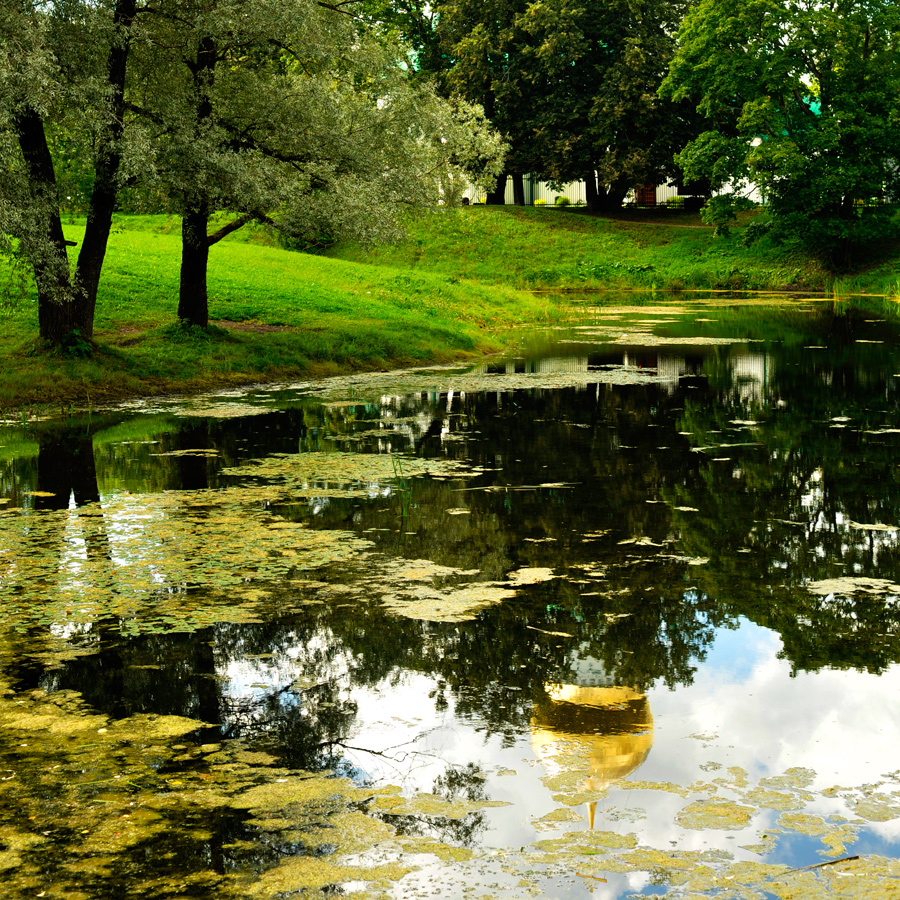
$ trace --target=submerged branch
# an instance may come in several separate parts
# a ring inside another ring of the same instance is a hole
[[[844,862],[858,860],[861,858],[857,855],[854,855],[835,860],[828,861],[799,868],[791,869],[772,879],[773,880],[778,880],[788,875],[803,872],[814,870]]]

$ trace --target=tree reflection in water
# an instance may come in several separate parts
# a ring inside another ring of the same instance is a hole
[[[261,508],[274,521],[361,536],[373,544],[368,552],[261,583],[265,597],[247,620],[136,635],[126,616],[99,614],[79,631],[41,624],[35,595],[33,623],[7,629],[2,662],[7,679],[18,689],[77,690],[88,705],[117,719],[143,713],[184,716],[205,723],[197,742],[240,742],[294,770],[339,772],[363,784],[372,777],[366,759],[383,752],[375,735],[358,733],[361,690],[386,690],[413,672],[430,681],[433,707],[511,747],[526,736],[551,773],[560,753],[581,757],[581,789],[598,792],[643,765],[655,735],[647,690],[691,684],[721,632],[747,619],[777,633],[794,672],[848,667],[878,673],[900,659],[900,484],[896,468],[900,402],[894,344],[859,344],[872,331],[863,318],[822,309],[775,322],[751,311],[721,312],[712,332],[761,339],[753,344],[664,345],[698,329],[697,322],[657,325],[655,344],[561,345],[553,353],[578,355],[568,368],[597,373],[624,362],[653,372],[651,383],[554,388],[550,371],[542,387],[506,391],[499,373],[493,390],[417,390],[322,402],[314,396],[271,395],[272,410],[249,418],[103,417],[33,428],[14,457],[0,457],[0,482],[11,503],[32,515],[55,512],[100,522],[77,552],[114,570],[117,565],[103,513],[115,492],[141,493],[148,511],[164,492],[193,490],[213,504],[233,487],[264,481],[232,470],[262,456],[339,452],[407,454],[405,459],[457,461],[471,476],[411,477],[403,498],[390,479],[347,494],[321,479],[294,498],[283,490]],[[395,560],[424,561],[452,572],[442,584],[503,584],[512,572],[548,569],[557,577],[517,586],[514,599],[480,607],[465,622],[399,615],[383,607]],[[379,812],[399,830],[475,847],[487,826],[485,813],[443,820]],[[436,775],[430,790],[449,799],[484,800],[484,772],[473,762]],[[167,583],[163,567],[158,596],[183,598],[185,608],[204,602],[210,586]],[[238,819],[222,825],[218,869],[228,865],[221,848],[245,832]],[[60,531],[55,548],[62,569],[75,532]],[[267,860],[297,851],[271,841]],[[75,652],[61,659],[60,642]]]

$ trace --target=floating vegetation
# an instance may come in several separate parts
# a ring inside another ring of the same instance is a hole
[[[279,487],[291,496],[319,495],[319,487],[339,488],[349,492],[342,495],[349,496],[354,492],[366,491],[367,486],[395,482],[398,476],[396,455],[384,453],[312,452],[293,454],[276,454],[239,466],[223,468],[222,474],[242,478],[262,479]],[[472,477],[480,472],[477,468],[447,459],[434,459],[402,456],[402,478],[409,478],[428,475],[445,477],[449,475]]]
[[[219,455],[219,451],[212,449],[182,449],[184,450],[169,451],[157,453],[152,453],[151,456],[170,457],[192,457],[190,456],[215,458]]]
[[[515,589],[491,583],[474,583],[453,588],[439,589],[422,584],[394,593],[381,594],[381,602],[385,608],[396,614],[410,619],[435,622],[463,622],[473,619],[479,611],[489,606],[498,604],[515,596]]]
[[[406,815],[460,819],[484,809],[512,805],[504,801],[473,801],[457,799],[449,801],[445,798],[437,795],[420,793],[415,796],[390,808],[391,815]]]
[[[717,829],[734,830],[741,830],[749,824],[753,812],[752,808],[724,800],[708,799],[693,803],[681,811],[675,819],[683,827],[695,830]]]
[[[73,626],[105,616],[118,616],[127,630],[144,632],[194,629],[214,623],[247,621],[259,596],[249,582],[267,582],[350,559],[372,546],[369,541],[343,531],[314,530],[273,516],[260,502],[262,488],[237,488],[226,491],[204,491],[134,495],[120,492],[99,504],[88,504],[76,510],[34,511],[6,518],[0,536],[0,599],[7,622]],[[40,595],[40,606],[31,600]]]
[[[522,568],[509,573],[505,581],[499,582],[473,580],[480,574],[478,570],[466,570],[438,565],[427,560],[392,560],[369,555],[352,588],[348,588],[347,594],[361,599],[375,597],[389,612],[409,619],[433,622],[457,623],[472,620],[484,609],[514,598],[523,590],[556,577],[549,568]]]
[[[832,595],[845,596],[860,593],[875,596],[900,595],[900,585],[885,579],[846,576],[841,578],[827,579],[807,583],[808,590],[814,594],[822,596]]]
[[[449,390],[458,393],[470,393],[519,390],[580,388],[590,385],[649,385],[666,382],[667,378],[651,370],[640,370],[623,365],[607,367],[602,370],[589,369],[586,360],[580,370],[553,371],[549,366],[543,371],[530,373],[507,371],[492,372],[487,365],[479,371],[463,371],[457,366],[439,366],[430,368],[329,378],[320,381],[268,386],[267,392],[296,396],[314,395],[327,402],[346,403],[348,394],[356,397],[350,405],[379,402],[386,396],[401,396],[424,392],[446,394]]]
[[[631,331],[618,334],[611,342],[615,344],[646,347],[657,347],[686,345],[695,346],[724,346],[745,343],[744,338],[731,338],[697,337],[684,338],[678,337],[657,335],[647,331]]]
[[[374,794],[334,775],[281,768],[269,754],[248,751],[239,740],[203,745],[196,739],[205,723],[177,716],[136,715],[116,720],[95,713],[72,691],[16,693],[0,683],[0,715],[5,723],[0,753],[4,770],[0,783],[1,840],[0,869],[6,879],[5,896],[106,897],[123,877],[132,896],[189,890],[222,900],[278,897],[285,889],[313,891],[342,882],[361,882],[385,889],[414,868],[424,852],[452,862],[472,855],[436,841],[408,840],[397,835],[390,825],[353,807]],[[472,802],[422,795],[402,802],[397,812],[448,821],[462,819],[481,809],[504,804],[490,801]],[[366,866],[358,857],[383,844],[405,862]],[[175,855],[195,861],[191,872],[172,871],[170,864]],[[231,873],[223,877],[213,860],[220,858]],[[400,789],[390,788],[373,793],[387,797]],[[45,790],[51,774],[55,790]]]

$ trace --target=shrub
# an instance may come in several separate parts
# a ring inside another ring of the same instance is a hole
[[[545,206],[546,204],[546,200],[544,199],[538,199],[534,201],[534,206]]]
[[[770,233],[772,226],[772,222],[764,222],[752,221],[743,230],[740,237],[740,242],[743,247],[750,247],[758,240]]]
[[[561,195],[556,197],[555,202],[556,206],[564,207],[569,206],[571,202],[569,198],[563,195]]]

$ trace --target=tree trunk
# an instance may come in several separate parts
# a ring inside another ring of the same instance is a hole
[[[208,234],[208,223],[210,215],[210,205],[206,195],[188,197],[182,227],[182,256],[178,313],[179,319],[204,328],[208,327],[207,271],[210,242]],[[217,57],[217,47],[212,38],[206,35],[199,42],[196,59],[190,65],[196,93],[196,120],[198,133],[202,131],[212,116],[213,109],[210,95],[214,80]]]
[[[182,227],[182,255],[178,312],[179,319],[204,328],[208,327],[207,269],[209,250],[209,240],[207,235],[209,215],[209,207],[205,201],[200,201],[197,209],[190,211],[184,215]]]
[[[488,192],[486,202],[489,205],[505,205],[505,198],[507,179],[508,175],[504,173],[499,176],[497,181],[497,185],[493,191]]]
[[[136,13],[136,0],[118,0],[114,13],[115,34],[107,59],[106,85],[111,89],[110,119],[100,132],[94,179],[85,233],[76,268],[76,324],[84,338],[92,339],[98,288],[118,192],[118,179],[122,158],[121,146],[124,129],[124,96],[127,62],[130,46],[130,29]]]
[[[519,206],[525,206],[525,195],[524,174],[512,174],[514,201],[514,205]]]
[[[34,244],[29,241],[23,242],[33,267],[38,296],[39,333],[41,338],[58,345],[75,327],[75,307],[68,259],[60,216],[58,192],[52,157],[47,142],[42,118],[34,109],[28,108],[15,116],[13,124],[23,156],[26,172],[39,225],[40,236]]]
[[[610,185],[602,190],[598,189],[598,200],[597,207],[599,211],[606,212],[614,212],[621,209],[622,205],[631,186],[626,183],[619,181]]]
[[[585,196],[587,208],[593,211],[598,211],[600,205],[596,173],[590,170],[585,177]]]

